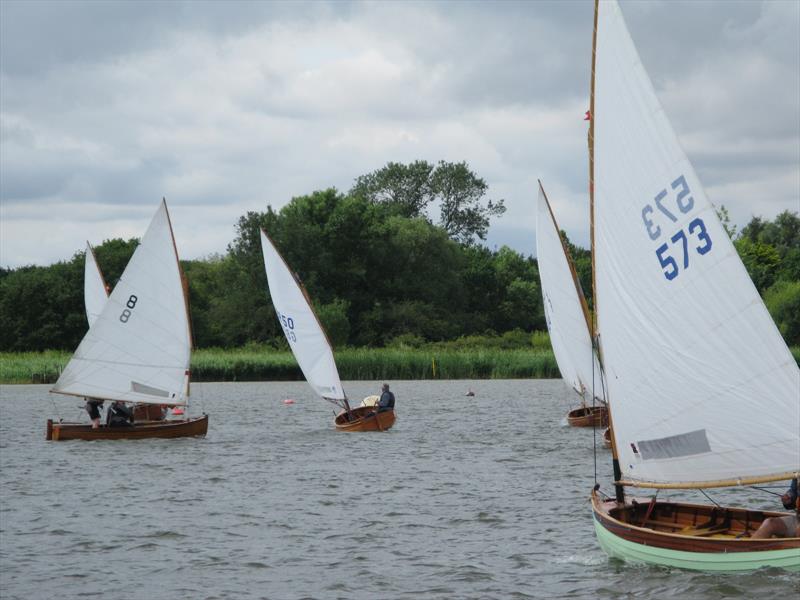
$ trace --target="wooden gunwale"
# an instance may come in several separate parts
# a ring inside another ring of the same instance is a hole
[[[143,424],[135,424],[130,427],[110,427],[103,425],[94,430],[90,424],[78,423],[58,423],[48,419],[46,440],[58,441],[77,440],[105,440],[128,439],[167,438],[205,436],[207,432],[208,426],[208,415],[204,415],[192,419],[182,420],[147,421]]]
[[[596,492],[592,491],[592,504],[594,518],[604,529],[615,536],[627,541],[647,546],[687,552],[709,553],[751,552],[773,550],[800,549],[800,538],[751,539],[746,537],[737,539],[736,535],[754,531],[768,517],[784,517],[787,513],[756,511],[726,507],[720,508],[687,503],[657,502],[646,524],[656,527],[662,527],[678,531],[659,531],[650,527],[643,527],[624,520],[647,512],[649,503],[627,503],[621,507],[615,500],[601,501]],[[697,524],[701,519],[709,522]],[[723,523],[715,523],[722,517]]]
[[[335,417],[334,423],[338,431],[382,431],[390,429],[396,421],[396,416],[394,410],[376,412],[374,407],[366,406],[362,406],[351,410],[349,414],[356,417],[355,420],[347,421],[345,417],[349,412],[343,411]]]

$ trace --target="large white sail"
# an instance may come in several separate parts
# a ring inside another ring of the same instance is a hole
[[[336,400],[344,400],[345,398],[329,341],[316,316],[303,290],[267,235],[262,230],[261,235],[263,257],[271,298],[281,325],[296,359],[312,389],[321,397]]]
[[[186,404],[185,392],[190,362],[191,338],[186,304],[179,263],[166,205],[163,201],[98,318],[87,333],[52,390],[66,394],[152,404]]]
[[[761,300],[674,133],[635,50],[616,1],[600,1],[597,27],[594,108],[594,251],[598,329],[617,451],[624,481],[674,487],[731,484],[783,478],[800,470],[800,370]]]
[[[540,183],[538,202],[536,235],[537,255],[547,325],[555,357],[564,381],[574,389],[587,401],[592,400],[592,390],[596,398],[603,399],[599,366],[594,355],[589,327],[575,276],[571,267],[554,217],[543,189]]]
[[[108,293],[103,275],[99,268],[94,251],[87,240],[85,259],[84,288],[85,311],[90,328],[101,313],[106,303],[108,297]]]

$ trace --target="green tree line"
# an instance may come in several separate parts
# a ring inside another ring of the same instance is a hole
[[[196,347],[234,348],[253,343],[287,347],[270,301],[261,255],[259,228],[265,229],[308,291],[335,347],[411,346],[515,331],[526,333],[545,330],[537,261],[505,247],[493,251],[480,244],[488,232],[489,220],[504,213],[503,200],[487,199],[488,186],[464,164],[416,162],[406,165],[392,163],[358,179],[347,194],[330,188],[294,198],[278,211],[267,205],[265,212],[248,212],[236,221],[236,234],[224,254],[181,262],[188,281],[193,333]],[[83,298],[84,253],[80,250],[69,260],[45,267],[32,266],[0,270],[0,351],[74,350],[87,329]],[[788,344],[800,346],[800,219],[796,213],[784,212],[770,222],[756,217],[739,233],[729,230],[744,263]],[[138,241],[112,239],[95,248],[99,266],[112,287],[119,278]],[[591,305],[591,252],[569,244],[583,289]],[[722,208],[721,215],[727,226],[727,213]]]

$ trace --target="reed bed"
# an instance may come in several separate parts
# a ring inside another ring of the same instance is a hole
[[[346,380],[412,379],[517,378],[541,378],[558,377],[559,373],[551,351],[540,349],[487,350],[471,349],[385,349],[349,348],[335,352],[340,377]],[[303,376],[291,352],[253,346],[239,349],[199,349],[192,354],[192,381],[259,381],[302,380]],[[71,356],[69,352],[49,351],[41,353],[0,353],[0,384],[54,383]]]
[[[348,380],[418,379],[494,379],[517,378],[552,378],[561,376],[550,348],[534,347],[519,349],[435,348],[348,348],[337,351],[335,355],[341,379]],[[303,376],[291,352],[256,346],[249,346],[241,349],[202,349],[194,351],[192,359],[192,381],[271,381],[302,380]],[[0,384],[54,383],[72,354],[63,351],[21,353],[0,353]],[[800,347],[794,347],[790,350],[800,366]]]
[[[72,353],[65,351],[58,351],[52,350],[41,352],[26,352],[0,353],[0,384],[10,384],[51,383],[55,382],[71,357]]]

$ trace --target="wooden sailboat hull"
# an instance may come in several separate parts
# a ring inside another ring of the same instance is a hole
[[[58,423],[48,419],[46,439],[54,441],[79,440],[108,440],[131,439],[192,437],[206,435],[208,427],[208,416],[204,415],[196,418],[178,421],[174,420],[150,421],[128,427],[110,427],[103,425],[96,429],[92,429],[91,425],[80,423]]]
[[[351,410],[350,413],[343,412],[336,416],[334,422],[337,430],[354,432],[359,431],[382,431],[390,429],[396,421],[396,416],[394,410],[389,410],[380,412],[376,412],[375,408],[368,406],[363,406]]]
[[[656,502],[653,506],[646,500],[640,503],[630,502],[621,507],[615,500],[603,501],[593,491],[592,502],[595,529],[598,541],[608,555],[631,562],[652,564],[701,571],[748,571],[766,567],[776,567],[791,571],[800,571],[800,538],[751,539],[746,535],[755,531],[766,517],[785,516],[785,513],[767,512],[684,503]]]
[[[596,406],[582,406],[576,409],[570,411],[567,415],[567,421],[570,426],[577,427],[591,427],[593,426],[604,427],[608,425],[608,412],[606,407],[602,405]]]

